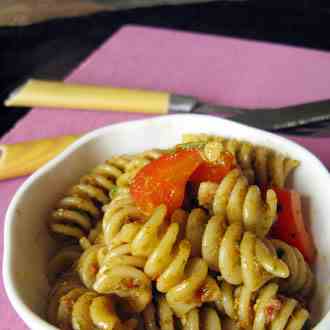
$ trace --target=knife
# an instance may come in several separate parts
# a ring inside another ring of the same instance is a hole
[[[52,81],[31,79],[13,91],[5,101],[5,106],[45,107],[64,108],[85,110],[138,112],[152,114],[183,113],[226,114],[230,115],[230,119],[250,126],[272,131],[302,126],[306,124],[330,120],[330,100],[321,101],[295,105],[279,108],[250,109],[220,105],[215,105],[204,103],[193,97],[189,96],[173,94],[166,92],[146,90],[115,88],[108,86],[102,86],[82,84],[75,84]]]

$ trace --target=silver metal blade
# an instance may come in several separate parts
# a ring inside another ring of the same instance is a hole
[[[298,127],[282,130],[278,131],[282,134],[291,135],[305,137],[330,137],[330,126],[320,127],[321,128],[314,127],[316,128],[312,127],[300,126],[302,127]]]
[[[267,130],[275,131],[288,128],[302,126],[311,123],[319,122],[330,119],[330,100],[303,104],[285,107],[277,109],[265,109],[251,110],[236,108],[218,106],[198,107],[192,112],[203,113],[212,113],[221,112],[234,113],[234,111],[241,112],[230,117],[230,119],[251,126]]]
[[[172,112],[181,113],[192,113],[215,114],[240,114],[250,111],[245,109],[219,105],[215,105],[204,103],[199,101],[195,98],[190,96],[185,95],[171,94],[169,106],[169,112],[174,113]]]
[[[192,112],[194,108],[196,108],[199,102],[196,98],[190,96],[174,94],[170,94],[170,98],[168,112],[171,113],[190,113]]]
[[[236,115],[241,114],[250,113],[248,112],[252,111],[244,108],[240,108],[228,106],[216,105],[208,104],[204,103],[200,103],[190,112],[194,113],[213,114],[233,114],[231,115],[238,114]]]

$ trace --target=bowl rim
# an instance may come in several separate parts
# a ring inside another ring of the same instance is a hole
[[[202,118],[216,120],[220,122],[227,123],[238,129],[243,127],[248,128],[253,132],[257,132],[283,143],[289,144],[298,150],[298,152],[303,152],[313,159],[315,165],[317,165],[318,169],[328,176],[330,184],[330,174],[325,166],[317,156],[304,147],[297,143],[282,136],[243,124],[235,122],[225,118],[198,114],[169,114],[171,115],[155,116],[148,118],[137,119],[111,124],[93,130],[87,133],[75,141],[62,152],[27,178],[16,191],[9,205],[5,215],[2,273],[5,291],[13,308],[21,319],[28,325],[32,323],[41,328],[52,330],[58,329],[30,310],[28,306],[20,299],[14,282],[11,275],[12,271],[12,237],[11,233],[15,217],[15,212],[18,202],[23,198],[26,191],[38,178],[50,171],[81,147],[83,145],[96,138],[106,135],[109,130],[116,127],[135,125],[139,123],[147,122],[154,124],[185,118],[186,121],[190,118]],[[314,329],[318,329],[325,328],[330,325],[330,311],[328,311]]]

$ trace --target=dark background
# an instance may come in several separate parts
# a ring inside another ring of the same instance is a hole
[[[262,5],[263,1],[228,1],[198,5],[168,6],[109,13],[102,13],[85,17],[69,19],[59,19],[26,27],[6,28],[0,28],[0,136],[6,132],[27,110],[12,108],[8,109],[3,106],[3,101],[8,92],[29,76],[56,79],[62,78],[94,49],[119,28],[126,24],[134,24],[163,27],[221,35],[233,36],[250,39],[263,40],[279,43],[326,50],[330,50],[330,39],[328,35],[330,28],[330,4],[326,1],[318,0],[313,1],[299,0],[283,1],[277,0]]]

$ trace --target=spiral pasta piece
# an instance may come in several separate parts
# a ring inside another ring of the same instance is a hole
[[[88,234],[102,215],[101,206],[109,203],[109,192],[115,185],[114,180],[122,174],[122,170],[114,164],[109,164],[105,163],[94,168],[89,174],[82,177],[79,183],[73,186],[65,197],[60,200],[57,207],[53,212],[49,223],[50,231],[60,238],[68,238],[79,239]]]
[[[277,216],[277,198],[275,192],[270,189],[267,190],[265,202],[262,198],[260,189],[256,186],[249,186],[247,180],[239,169],[233,169],[224,178],[219,185],[209,182],[201,182],[198,192],[198,200],[200,205],[210,209],[214,214],[218,215],[225,216],[230,224],[235,223],[239,223],[243,225],[246,230],[256,233],[258,237],[265,237],[269,231]]]
[[[279,281],[280,291],[289,294],[299,294],[302,298],[310,295],[314,287],[314,283],[315,279],[310,267],[299,250],[296,248],[280,240],[273,239],[269,240],[276,250],[277,253],[281,258],[288,266],[290,272],[290,276],[287,279]]]
[[[115,294],[123,299],[132,311],[137,312],[141,312],[151,300],[151,284],[150,279],[146,276],[142,270],[145,264],[146,260],[140,257],[132,256],[129,245],[126,244],[109,251],[107,247],[103,245],[93,245],[85,251],[80,258],[78,265],[78,270],[81,281],[88,289],[92,289],[99,293],[106,294]]]
[[[116,299],[112,296],[105,296],[89,290],[80,283],[66,277],[65,279],[61,279],[54,288],[50,296],[50,301],[48,311],[48,320],[54,325],[62,329],[71,330],[110,329],[108,330],[131,330],[135,329],[137,325],[137,321],[133,319],[125,320],[121,320],[116,310]]]
[[[203,259],[196,257],[191,257],[191,245],[188,239],[179,239],[180,235],[180,224],[173,221],[167,225],[166,222],[166,215],[167,211],[165,205],[160,205],[143,225],[136,235],[131,244],[131,251],[133,256],[145,257],[147,259],[144,268],[144,272],[152,279],[156,281],[156,286],[158,291],[166,294],[166,298],[170,306],[178,316],[183,316],[192,309],[201,305],[202,303],[215,300],[219,292],[217,284],[212,278],[208,276],[208,269],[207,264]],[[176,218],[181,220],[184,218],[180,215],[172,218],[172,220]]]
[[[299,162],[283,155],[268,148],[252,144],[248,142],[234,139],[226,138],[219,136],[204,134],[185,134],[183,137],[183,143],[204,143],[205,145],[211,143],[213,149],[218,148],[218,150],[231,152],[235,157],[236,161],[249,181],[250,184],[256,183],[261,186],[272,186],[280,188],[284,187],[288,177],[299,164]],[[205,146],[206,149],[210,147]]]
[[[126,243],[130,242],[135,236],[137,232],[141,227],[143,222],[145,221],[145,217],[137,206],[129,193],[120,193],[104,208],[105,212],[102,223],[104,239],[105,244],[110,248],[116,246]]]
[[[211,270],[221,273],[221,276],[228,282],[234,285],[239,285],[243,283],[252,291],[257,290],[272,278],[287,278],[289,274],[288,266],[277,256],[275,248],[270,241],[260,239],[253,232],[244,231],[242,225],[237,222],[228,226],[224,216],[220,215],[216,215],[208,219],[203,218],[198,214],[203,211],[200,209],[195,209],[189,215],[186,226],[189,232],[193,232],[192,227],[196,232],[192,235],[186,236],[197,256],[201,256]]]
[[[218,310],[222,313],[228,315],[231,319],[235,320],[241,329],[266,330],[301,330],[309,318],[309,314],[307,310],[300,306],[297,300],[278,295],[279,286],[275,283],[268,283],[255,293],[244,286],[235,287],[223,281],[221,284],[221,298],[215,304]]]
[[[103,259],[107,252],[106,246],[99,244],[95,244],[97,245],[92,245],[85,250],[79,259],[77,266],[77,270],[81,281],[85,287],[92,290],[94,284],[96,280],[96,276],[99,270],[102,265]]]

